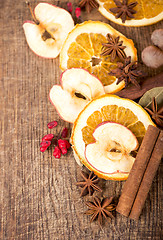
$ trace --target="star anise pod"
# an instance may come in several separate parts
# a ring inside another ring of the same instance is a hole
[[[158,126],[163,127],[163,119],[162,121],[163,117],[163,106],[158,110],[157,102],[156,101],[155,97],[153,97],[152,100],[152,106],[151,104],[152,110],[146,107],[145,106],[146,111],[148,111],[152,118],[152,120],[153,118]]]
[[[109,75],[113,75],[117,77],[118,79],[117,83],[115,84],[119,84],[119,83],[124,80],[125,82],[125,86],[126,88],[129,83],[132,83],[138,87],[140,88],[140,86],[137,80],[138,77],[142,77],[146,76],[145,73],[139,70],[137,70],[138,65],[136,61],[132,62],[131,63],[131,58],[129,55],[124,61],[124,63],[120,62],[117,63],[117,68],[112,70],[109,74]]]
[[[90,13],[93,8],[98,8],[99,6],[99,4],[95,1],[97,0],[84,0],[80,1],[79,5],[82,9],[84,7],[86,9],[87,13]]]
[[[93,172],[93,171],[88,174],[86,172],[82,171],[80,172],[82,173],[80,173],[83,179],[83,181],[77,182],[76,185],[82,187],[80,196],[84,196],[88,194],[91,195],[92,195],[94,191],[98,191],[101,192],[102,190],[97,185],[98,181],[99,183],[99,179]]]
[[[129,19],[130,18],[134,18],[133,14],[137,13],[136,12],[133,8],[138,4],[136,1],[132,2],[131,1],[128,5],[128,0],[123,0],[122,2],[117,0],[114,0],[115,3],[117,7],[108,9],[113,13],[117,15],[114,16],[117,18],[121,18],[123,23],[125,23],[125,22],[128,16]]]
[[[100,54],[103,56],[107,55],[111,55],[111,61],[112,63],[115,59],[117,55],[123,62],[126,57],[126,53],[125,55],[124,48],[125,50],[126,46],[122,46],[123,42],[124,41],[119,41],[120,36],[119,36],[115,38],[110,34],[107,34],[107,37],[108,43],[102,43],[103,47],[102,50],[104,51]]]
[[[94,197],[93,201],[87,201],[86,204],[87,205],[89,209],[84,213],[87,215],[92,215],[90,220],[91,222],[97,219],[98,219],[99,224],[102,225],[103,221],[103,219],[107,219],[107,217],[114,218],[114,217],[111,212],[112,211],[115,209],[115,204],[111,203],[113,199],[113,197],[107,198],[103,198],[102,201],[97,197]]]

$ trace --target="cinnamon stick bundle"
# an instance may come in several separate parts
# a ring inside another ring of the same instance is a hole
[[[122,193],[117,206],[116,211],[127,217],[129,216],[134,219],[138,219],[144,204],[147,194],[149,190],[149,186],[152,182],[154,176],[157,169],[163,153],[163,145],[162,132],[160,136],[160,130],[154,126],[150,125],[148,128],[144,138],[137,155],[134,163],[127,180],[122,191]],[[141,202],[140,198],[144,199]],[[149,161],[151,163],[148,165]],[[141,190],[139,194],[139,189]],[[156,150],[159,148],[160,150]],[[139,203],[140,205],[138,209]],[[130,216],[130,212],[132,213]],[[138,195],[138,200],[137,198]]]
[[[150,160],[146,170],[140,186],[134,203],[129,217],[132,219],[137,220],[139,220],[138,219],[140,215],[146,199],[150,188],[152,184],[153,179],[156,173],[159,166],[161,159],[162,154],[163,156],[163,131],[160,132],[160,133],[154,149]]]

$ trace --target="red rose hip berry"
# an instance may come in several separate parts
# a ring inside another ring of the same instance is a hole
[[[52,134],[48,134],[46,135],[42,138],[42,142],[45,141],[51,141],[53,139],[54,135]]]
[[[60,149],[65,148],[67,148],[66,145],[65,141],[61,139],[60,140],[59,138],[58,143]]]
[[[51,141],[42,141],[40,145],[43,147],[49,147],[51,145]]]
[[[62,138],[66,138],[68,134],[68,129],[65,127],[62,132],[61,134]]]
[[[54,150],[53,155],[54,157],[59,159],[61,156],[61,151],[59,147],[57,145]]]
[[[40,150],[41,152],[45,152],[46,151],[48,147],[42,147],[41,145]]]
[[[47,126],[50,130],[51,129],[57,126],[58,124],[58,122],[57,121],[53,121],[49,123],[48,122]]]
[[[70,141],[64,140],[65,144],[66,144],[66,148],[69,149],[71,146],[69,142]]]

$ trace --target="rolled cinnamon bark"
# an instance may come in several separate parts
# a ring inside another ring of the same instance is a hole
[[[116,211],[127,217],[128,217],[134,202],[137,193],[144,174],[145,170],[150,158],[160,131],[159,129],[151,125],[149,125],[149,126],[143,140],[139,150],[132,168],[130,172],[127,180],[122,190],[122,194],[121,195],[117,206]]]
[[[163,131],[160,132],[160,133],[154,149],[147,167],[141,183],[135,200],[130,214],[129,217],[130,218],[136,220],[138,220],[144,205],[146,199],[150,188],[154,177],[157,171],[163,155]]]

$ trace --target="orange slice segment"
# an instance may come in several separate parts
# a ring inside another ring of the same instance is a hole
[[[74,58],[70,58],[68,59],[68,63],[71,67],[72,64],[74,67],[75,68],[82,68],[88,70],[90,73],[92,68],[91,65],[91,63],[85,60],[81,59]]]
[[[96,111],[94,112],[88,117],[87,122],[87,126],[93,128],[93,131],[101,122],[108,121],[123,124],[121,125],[125,126],[133,132],[136,137],[143,138],[145,134],[146,130],[143,123],[139,121],[138,122],[138,118],[130,109],[123,107],[119,107],[116,105],[107,105],[103,107],[102,106],[101,111]],[[92,130],[91,132],[90,130],[89,134],[84,131],[83,134],[83,138],[86,144],[91,143],[90,139],[93,139],[91,135]]]
[[[133,19],[127,19],[124,24],[120,18],[116,19],[114,15],[110,10],[110,8],[114,8],[117,7],[113,0],[97,0],[100,6],[99,5],[99,10],[102,15],[103,15],[108,19],[118,24],[124,25],[127,26],[143,26],[150,25],[162,20],[163,18],[163,0],[151,0],[153,1],[145,0],[137,0],[138,4],[133,8],[136,12]],[[134,1],[132,0],[128,0],[128,4]],[[121,2],[123,1],[121,0],[120,0]]]
[[[76,26],[71,32],[68,36],[63,46],[60,56],[60,66],[62,70],[69,68],[75,68],[75,67],[87,69],[90,73],[94,74],[103,84],[105,88],[105,92],[109,93],[113,93],[121,90],[125,85],[123,80],[120,84],[116,84],[117,80],[115,76],[109,76],[109,72],[114,68],[116,68],[117,62],[121,60],[117,57],[114,62],[110,62],[110,56],[101,56],[102,50],[103,45],[101,44],[108,42],[106,37],[108,33],[109,33],[115,37],[120,36],[120,40],[122,40],[125,47],[125,52],[127,56],[131,56],[132,61],[135,61],[137,58],[137,52],[132,41],[133,40],[128,39],[109,25],[105,23],[97,21],[88,21],[83,23]]]

